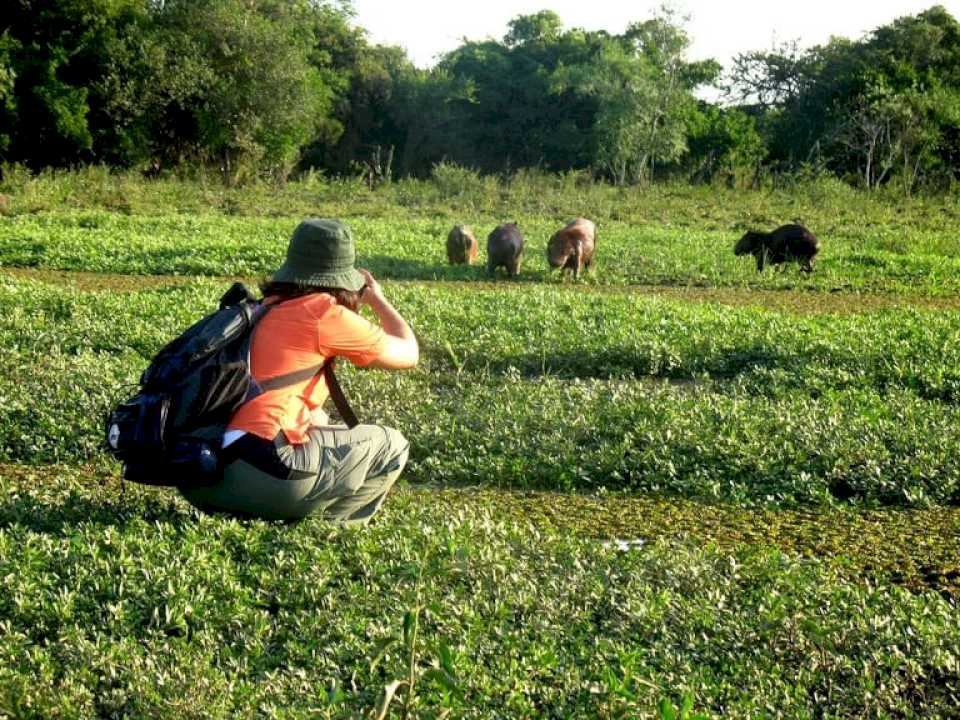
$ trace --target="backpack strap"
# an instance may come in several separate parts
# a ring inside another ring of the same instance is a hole
[[[329,358],[322,363],[255,382],[263,392],[290,386],[310,379],[319,374],[327,363],[331,362],[334,358]],[[266,304],[261,301],[256,306],[251,317],[251,328],[249,343],[252,350],[253,336],[258,325],[271,309],[277,305],[281,304],[284,300],[274,303]],[[238,283],[232,287],[231,291],[235,288]]]
[[[257,383],[264,392],[275,389],[289,386],[315,377],[322,373],[326,381],[331,398],[337,410],[347,427],[352,428],[359,425],[359,421],[344,393],[334,372],[336,356],[325,359],[322,364],[312,366],[281,375],[272,377]],[[261,303],[254,320],[257,324],[269,310],[281,302],[265,305]]]
[[[336,357],[330,357],[321,364],[312,366],[281,375],[272,377],[257,383],[264,392],[293,385],[318,376],[322,373],[327,384],[330,396],[342,419],[349,428],[357,426],[359,421],[344,393],[334,372]]]
[[[324,371],[325,366],[333,362],[333,358],[330,358],[320,364],[311,366],[287,373],[271,377],[262,381],[256,381],[263,392],[286,387],[302,382],[307,381]]]
[[[249,303],[253,303],[258,300],[252,290],[245,284],[241,282],[235,282],[224,294],[220,299],[219,304],[219,309],[222,309],[245,302]]]

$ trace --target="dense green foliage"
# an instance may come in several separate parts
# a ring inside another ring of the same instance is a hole
[[[421,480],[464,483],[497,481],[501,485],[561,489],[603,486],[612,490],[654,490],[749,503],[828,503],[853,499],[885,504],[960,502],[960,476],[953,460],[960,448],[956,402],[960,396],[956,349],[960,318],[954,312],[933,314],[900,309],[875,314],[799,319],[752,309],[737,310],[608,293],[583,297],[569,288],[513,287],[509,291],[398,287],[394,296],[423,339],[425,361],[414,374],[344,373],[353,398],[367,415],[405,428],[413,443],[412,472]],[[99,456],[100,418],[164,341],[191,322],[199,308],[212,307],[224,283],[211,281],[155,290],[118,294],[72,291],[25,280],[3,282],[2,301],[15,309],[0,322],[0,336],[8,350],[3,359],[2,458],[24,462],[85,461]],[[37,407],[35,399],[46,387],[58,402]]]
[[[39,13],[33,2],[15,0],[4,14],[0,31],[0,60],[5,59],[8,92],[0,94],[0,135],[9,139],[3,156],[38,167],[84,161],[157,168],[183,162],[206,163],[218,168],[228,183],[242,178],[245,171],[260,169],[284,178],[309,142],[336,142],[343,130],[334,105],[350,85],[350,67],[333,57],[333,48],[361,43],[358,32],[349,27],[347,10],[336,3],[220,0],[149,2],[142,0],[92,0],[45,3]]]
[[[948,717],[959,709],[960,589],[960,311],[956,281],[960,245],[949,227],[960,211],[954,198],[856,192],[834,181],[754,193],[665,185],[630,190],[594,184],[575,172],[557,178],[523,171],[502,182],[444,163],[430,181],[403,180],[370,190],[362,183],[313,177],[281,187],[254,182],[242,191],[210,180],[148,182],[98,169],[31,176],[8,165],[0,190],[0,476],[0,716],[31,718],[132,717],[374,717],[387,699],[386,717],[641,717]],[[421,340],[422,361],[414,372],[388,373],[341,367],[341,381],[363,419],[398,426],[411,441],[411,461],[373,526],[359,532],[336,530],[312,519],[294,526],[202,516],[170,490],[122,485],[100,446],[104,411],[128,393],[152,353],[216,301],[231,275],[259,277],[276,267],[296,220],[309,213],[347,217],[358,239],[361,261],[374,270]],[[507,217],[519,219],[529,242],[521,282],[486,279],[479,268],[446,265],[443,240],[453,222],[469,221],[482,234]],[[770,227],[800,217],[825,240],[815,275],[758,273],[732,254],[732,244],[747,227]],[[578,284],[548,276],[542,249],[562,220],[582,213],[600,220],[597,272]]]
[[[160,346],[214,302],[225,281],[213,279],[155,288],[156,275],[266,276],[277,264],[299,210],[350,214],[362,262],[385,280],[432,281],[391,288],[423,339],[423,367],[407,375],[347,374],[350,391],[367,414],[408,428],[414,444],[412,468],[419,479],[461,483],[495,480],[505,486],[655,491],[751,503],[834,503],[852,500],[895,505],[958,501],[956,410],[960,389],[957,312],[928,312],[901,306],[925,297],[951,308],[960,275],[957,240],[942,221],[958,212],[948,197],[896,202],[826,184],[797,187],[797,192],[748,194],[675,188],[641,191],[630,206],[621,190],[529,177],[537,185],[464,185],[407,181],[371,192],[349,185],[316,181],[291,184],[281,193],[250,198],[214,187],[124,181],[122,177],[86,173],[76,176],[10,177],[6,188],[15,192],[0,232],[0,264],[37,269],[133,273],[123,294],[106,278],[102,292],[64,289],[26,279],[5,279],[0,296],[13,310],[0,320],[0,336],[5,344],[2,458],[23,462],[84,461],[99,457],[99,417]],[[488,196],[507,206],[516,200],[530,215],[519,216],[529,244],[521,283],[487,282],[480,268],[446,265],[443,240],[451,222],[466,213],[482,237],[497,219],[477,209]],[[730,251],[746,220],[804,216],[825,240],[822,257],[812,278],[793,269],[761,275]],[[558,222],[545,213],[574,213],[578,203],[594,204],[601,216],[598,271],[578,286],[549,279],[542,249]],[[631,283],[726,287],[732,293],[701,296],[755,306],[789,297],[797,305],[853,313],[810,317],[687,301],[682,291],[661,299],[625,286]],[[27,213],[44,207],[93,203],[106,209]],[[37,408],[36,398],[47,387],[60,399],[55,406]],[[151,207],[151,214],[118,214],[110,209],[121,208]],[[884,293],[862,298],[850,290]]]
[[[158,173],[213,171],[229,185],[262,176],[281,181],[297,168],[365,178],[370,186],[408,175],[427,176],[439,162],[508,175],[522,167],[584,172],[620,184],[643,182],[658,175],[677,175],[697,181],[721,180],[731,185],[762,184],[767,172],[826,171],[871,189],[891,182],[908,191],[920,184],[949,187],[960,164],[960,24],[941,6],[898,19],[857,41],[835,39],[817,48],[743,52],[726,75],[729,106],[695,100],[697,89],[722,84],[720,66],[712,60],[691,63],[685,55],[690,42],[680,17],[666,9],[634,21],[620,33],[566,27],[552,10],[514,17],[503,39],[466,40],[429,70],[415,69],[401,48],[372,45],[353,21],[349,0],[55,0],[38,6],[29,0],[12,0],[0,21],[0,160],[24,163],[35,169],[95,162]]]
[[[645,226],[614,221],[602,223],[597,236],[603,250],[597,262],[603,267],[589,280],[595,284],[687,284],[831,290],[889,290],[931,295],[953,294],[960,286],[960,248],[951,234],[914,227],[872,227],[868,225],[823,229],[824,246],[815,275],[799,278],[795,265],[779,273],[757,274],[752,258],[737,258],[731,248],[743,229],[703,230],[689,227]],[[8,219],[0,230],[0,263],[11,266],[148,274],[227,275],[263,276],[274,269],[297,219],[287,218],[252,218],[187,215],[127,216],[98,212],[21,215]],[[448,219],[372,219],[359,217],[349,220],[364,262],[373,272],[397,279],[479,280],[485,277],[483,267],[448,266],[443,241],[453,222]],[[520,226],[526,237],[523,280],[543,281],[550,275],[545,256],[546,242],[564,221],[520,216]],[[497,221],[471,222],[482,241]]]
[[[689,694],[695,711],[715,716],[855,717],[868,708],[880,714],[907,717],[941,716],[957,706],[959,623],[956,604],[937,595],[846,582],[828,567],[795,560],[775,551],[743,548],[733,553],[658,542],[630,552],[496,516],[479,506],[454,511],[424,495],[394,494],[377,524],[362,532],[334,531],[311,521],[295,526],[198,517],[182,503],[156,492],[130,488],[124,493],[69,471],[8,473],[0,481],[0,623],[0,713],[17,717],[355,717],[374,708],[393,682],[415,678],[413,693],[400,686],[390,716],[439,717],[667,717],[667,707]]]
[[[730,77],[741,101],[754,103],[767,136],[767,144],[773,160],[793,165],[804,160],[816,162],[870,189],[894,178],[908,191],[923,179],[954,180],[960,160],[960,24],[940,5],[917,15],[905,17],[878,29],[858,43],[836,37],[825,45],[802,51],[790,44],[776,51],[743,53],[737,59]]]
[[[427,181],[408,178],[371,189],[359,178],[327,178],[314,173],[280,186],[268,181],[251,182],[242,187],[224,187],[217,178],[202,175],[189,181],[167,178],[146,181],[136,172],[115,173],[105,166],[89,166],[73,171],[47,170],[33,175],[21,166],[4,165],[0,185],[0,215],[12,215],[104,210],[123,215],[212,214],[217,216],[286,217],[324,216],[378,218],[393,221],[406,219],[495,224],[516,216],[548,219],[551,225],[582,214],[596,221],[727,231],[737,238],[746,229],[769,229],[790,221],[802,221],[828,244],[835,232],[847,237],[892,239],[905,233],[932,232],[945,239],[952,237],[949,229],[960,217],[960,193],[921,194],[906,198],[892,187],[869,193],[854,189],[835,179],[807,176],[785,179],[778,186],[747,191],[715,185],[663,183],[631,187],[613,187],[574,170],[560,175],[525,169],[503,178],[483,175],[449,163],[440,163]]]
[[[541,165],[554,170],[591,167],[620,183],[645,179],[655,163],[677,161],[685,151],[685,118],[694,108],[692,89],[714,79],[720,70],[715,62],[687,63],[682,56],[690,41],[670,14],[630,25],[622,35],[562,29],[560,18],[550,11],[514,19],[503,41],[468,42],[447,55],[426,81],[451,84],[459,95],[429,115],[420,162],[447,156],[467,165],[498,171]]]

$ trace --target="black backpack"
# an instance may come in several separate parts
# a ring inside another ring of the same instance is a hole
[[[106,425],[106,450],[123,463],[123,479],[145,484],[185,486],[217,483],[222,469],[219,457],[224,428],[234,413],[241,405],[266,391],[298,383],[323,373],[340,415],[350,428],[359,423],[345,398],[333,372],[334,357],[319,365],[259,382],[253,379],[248,368],[252,329],[273,306],[263,306],[243,284],[235,283],[220,301],[220,309],[200,320],[159,351],[141,376],[139,393],[117,406],[109,415]]]

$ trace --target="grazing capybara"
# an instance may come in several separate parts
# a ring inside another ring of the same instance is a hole
[[[801,271],[809,273],[813,270],[815,258],[820,249],[820,242],[807,228],[797,224],[784,225],[769,233],[753,231],[746,232],[733,248],[736,256],[751,254],[756,258],[758,272],[762,272],[767,263],[776,265],[791,261],[798,261]]]
[[[454,226],[448,235],[446,246],[449,264],[472,264],[478,255],[478,244],[472,229],[468,226],[459,224]]]
[[[565,227],[558,231],[551,237],[546,250],[548,262],[551,268],[561,268],[561,274],[566,270],[572,270],[574,278],[577,279],[582,268],[587,270],[591,267],[595,250],[596,236],[596,225],[591,221],[584,218],[576,218],[568,223]]]
[[[511,277],[516,277],[519,273],[522,257],[524,243],[523,236],[515,222],[498,225],[487,237],[487,274],[493,276],[495,268],[503,266]]]

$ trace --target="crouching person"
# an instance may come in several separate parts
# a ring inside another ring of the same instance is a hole
[[[330,394],[322,373],[311,372],[329,358],[340,356],[363,368],[402,369],[415,367],[419,357],[418,343],[411,328],[386,298],[378,282],[365,270],[355,270],[355,248],[349,229],[335,220],[311,219],[300,224],[292,235],[285,262],[262,289],[268,311],[254,328],[250,351],[250,372],[258,382],[302,372],[302,381],[267,391],[242,405],[229,423],[222,442],[223,478],[215,485],[183,488],[181,492],[190,503],[205,511],[221,511],[243,516],[295,521],[312,514],[342,525],[365,524],[377,512],[406,463],[409,445],[401,433],[393,428],[362,424],[352,428],[330,425],[321,408]],[[368,305],[380,321],[377,325],[358,314],[359,305]]]

